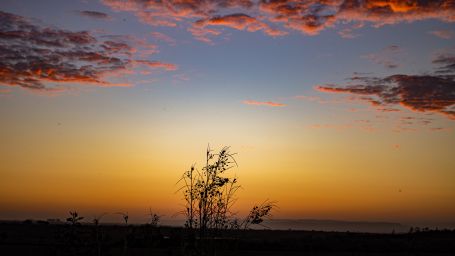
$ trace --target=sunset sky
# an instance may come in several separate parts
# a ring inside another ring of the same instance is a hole
[[[235,152],[239,167],[233,170],[243,188],[239,192],[235,209],[241,217],[253,204],[269,199],[278,203],[274,218],[301,218],[378,221],[393,221],[407,223],[455,223],[455,2],[450,0],[417,1],[375,0],[274,1],[236,0],[106,0],[44,1],[1,0],[0,9],[0,219],[62,218],[73,209],[88,217],[104,212],[129,212],[133,221],[145,221],[149,207],[169,218],[182,209],[178,181],[183,172],[193,164],[202,168],[207,145],[217,151],[226,144]]]

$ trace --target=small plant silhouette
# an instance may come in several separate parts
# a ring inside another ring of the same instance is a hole
[[[95,236],[97,255],[100,256],[101,254],[101,249],[102,233],[99,226],[101,219],[108,213],[103,213],[103,214],[96,216],[92,220],[95,227]]]
[[[106,215],[107,215],[107,213],[103,213],[103,214],[93,217],[93,220],[92,221],[95,226],[98,226],[102,218]]]
[[[76,225],[80,225],[80,221],[85,218],[81,216],[80,217],[77,211],[70,211],[69,214],[70,212],[70,217],[66,219],[68,223],[69,221],[73,226]]]
[[[126,225],[128,225],[128,221],[129,217],[128,212],[125,213],[121,212],[117,212],[116,214],[122,215],[124,221]]]
[[[128,253],[128,243],[129,229],[127,229],[125,234],[124,237],[124,242],[123,255],[127,255]],[[117,212],[116,214],[122,215],[124,221],[126,226],[128,226],[128,222],[129,218],[128,212],[125,213],[121,212]]]
[[[149,208],[150,224],[153,227],[158,227],[161,216],[154,212],[150,209]]]
[[[261,224],[264,220],[264,218],[270,216],[270,214],[273,208],[276,208],[276,204],[267,200],[266,201],[259,205],[255,205],[250,211],[248,215],[243,222],[242,225],[244,229],[248,229],[251,225],[261,225],[265,227],[265,226]]]

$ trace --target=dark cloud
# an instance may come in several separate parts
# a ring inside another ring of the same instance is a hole
[[[445,73],[443,74],[450,73],[455,73],[455,55],[447,54],[440,54],[442,55],[438,55],[433,61],[433,63],[438,65],[440,66],[438,70],[437,69],[437,73]]]
[[[115,72],[124,71],[134,66],[137,61],[130,58],[135,49],[123,42],[108,40],[102,42],[86,31],[76,32],[34,25],[24,18],[20,16],[0,11],[0,84],[8,86],[18,86],[29,89],[46,91],[61,90],[62,87],[51,86],[52,84],[73,83],[93,84],[99,86],[125,86],[129,84],[113,83],[106,80],[106,76]],[[168,64],[155,61],[149,61],[152,68],[163,68],[167,70],[175,70],[175,65]]]
[[[323,92],[340,93],[348,93],[358,95],[366,95],[375,97],[373,105],[386,107],[398,104],[414,111],[423,112],[437,112],[445,115],[452,119],[455,119],[455,111],[452,109],[455,105],[455,82],[454,78],[449,76],[425,75],[406,75],[398,74],[381,78],[354,78],[356,84],[345,86],[332,85],[324,86],[317,86],[316,89]]]
[[[76,11],[76,13],[82,16],[91,18],[96,19],[110,20],[111,18],[112,17],[107,14],[102,12],[94,11],[85,10],[83,11]]]

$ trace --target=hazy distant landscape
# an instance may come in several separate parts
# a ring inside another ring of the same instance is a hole
[[[256,226],[251,228],[256,229],[285,230],[327,231],[346,232],[346,231],[355,232],[380,233],[390,233],[394,232],[401,233],[408,232],[411,226],[409,225],[403,225],[399,223],[381,222],[372,222],[350,221],[326,220],[304,219],[269,219],[263,221],[263,226]],[[183,225],[185,221],[183,220],[178,220],[162,219],[162,225],[174,226],[174,227]],[[447,228],[453,229],[453,227],[449,225],[438,225],[440,229]],[[436,226],[428,226],[434,229]]]

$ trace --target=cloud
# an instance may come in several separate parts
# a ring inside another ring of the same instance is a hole
[[[451,73],[455,73],[455,55],[449,54],[439,54],[432,62],[435,64],[437,64],[441,66],[437,69],[437,73],[444,73],[442,74]]]
[[[180,22],[186,19],[196,19],[208,18],[212,14],[217,12],[222,9],[235,8],[243,8],[247,9],[253,6],[253,2],[248,0],[215,0],[210,1],[190,0],[172,0],[164,1],[142,0],[102,0],[103,3],[116,11],[127,11],[132,12],[143,22],[155,26],[164,26],[175,27]]]
[[[173,38],[163,33],[159,32],[151,32],[151,36],[157,40],[165,42],[172,46],[175,46],[176,44],[176,40]]]
[[[95,19],[106,20],[110,20],[113,18],[107,14],[102,12],[94,11],[85,10],[83,11],[77,11],[75,12],[81,16],[82,16]]]
[[[316,35],[328,28],[332,28],[339,24],[343,24],[343,29],[339,32],[343,37],[350,38],[354,37],[353,30],[368,25],[376,27],[400,23],[408,23],[421,20],[434,19],[445,22],[455,22],[455,3],[451,0],[434,0],[430,1],[412,0],[407,1],[397,0],[364,0],[360,1],[348,0],[309,0],[305,1],[293,0],[259,0],[255,1],[247,0],[168,0],[164,1],[142,0],[101,0],[104,4],[116,11],[126,11],[131,12],[142,22],[155,26],[164,26],[175,27],[179,24],[183,24],[188,30],[202,20],[205,25],[212,25],[225,26],[251,32],[261,31],[271,36],[281,36],[287,34],[290,30],[299,31],[308,35]],[[200,32],[196,39],[203,41],[211,42],[206,36],[200,36]]]
[[[399,65],[397,60],[397,56],[400,54],[401,50],[399,46],[395,45],[389,45],[380,51],[376,53],[372,53],[365,55],[361,56],[367,59],[374,63],[381,65],[388,69],[393,69],[398,67]]]
[[[18,86],[22,88],[38,91],[61,91],[65,89],[62,85],[70,83],[87,84],[104,87],[123,86],[131,86],[127,83],[112,83],[105,78],[112,74],[126,72],[132,68],[137,62],[153,68],[162,68],[166,70],[176,70],[176,65],[155,61],[135,60],[130,57],[136,50],[126,43],[112,40],[101,41],[88,32],[84,31],[74,32],[65,30],[34,25],[25,18],[17,15],[0,11],[0,84],[8,86]]]
[[[359,35],[354,34],[352,29],[348,28],[344,28],[346,29],[343,29],[339,31],[338,32],[339,35],[343,38],[348,39],[352,39],[357,37]]]
[[[247,105],[265,106],[276,107],[283,107],[287,105],[285,104],[269,101],[265,102],[250,100],[246,100],[242,102]]]
[[[209,44],[213,44],[213,42],[210,36],[216,36],[221,34],[221,31],[215,29],[211,29],[199,26],[193,26],[188,28],[188,31],[193,35],[195,39]]]
[[[352,78],[357,83],[354,85],[341,86],[335,85],[319,85],[314,88],[320,92],[337,93],[345,93],[357,95],[370,96],[375,98],[365,98],[373,100],[377,106],[384,107],[388,107],[396,105],[400,105],[416,112],[436,112],[455,120],[455,112],[453,108],[455,105],[455,82],[454,77],[448,76],[424,75],[409,75],[398,74],[381,78],[376,77],[370,78]]]
[[[282,22],[286,27],[297,30],[310,35],[314,35],[327,28],[332,26],[336,23],[363,22],[368,23],[376,27],[388,24],[394,24],[404,22],[410,22],[427,19],[436,19],[447,22],[451,22],[455,21],[455,3],[450,0],[421,1],[415,0],[408,1],[392,0],[387,1],[369,0],[358,1],[348,0],[343,1],[339,0],[318,0],[300,1],[290,0],[270,1],[264,0],[259,3],[260,10],[270,15],[269,19],[274,22]]]
[[[133,63],[147,66],[151,68],[160,68],[169,71],[173,71],[177,70],[177,65],[169,63],[165,63],[157,61],[141,60],[133,60]]]
[[[354,30],[364,27],[364,22],[359,22],[355,23],[338,31],[338,33],[342,38],[351,39],[358,37],[359,35],[354,33]]]
[[[316,124],[308,125],[307,127],[311,129],[318,129],[316,130],[325,129],[331,129],[339,131],[342,131],[350,129],[355,129],[367,132],[374,132],[378,130],[373,125],[368,122],[357,122],[357,121],[353,123],[337,124],[329,124],[331,123],[323,124]]]
[[[282,36],[287,34],[287,32],[282,31],[274,29],[270,27],[265,23],[258,20],[248,15],[241,13],[232,14],[223,16],[216,16],[209,19],[196,21],[195,23],[198,27],[215,26],[224,26],[232,28],[239,30],[245,30],[250,32],[254,32],[260,30],[268,35],[273,36]]]
[[[454,32],[450,30],[432,30],[434,31],[429,31],[429,33],[440,38],[445,39],[450,39],[454,36]]]

